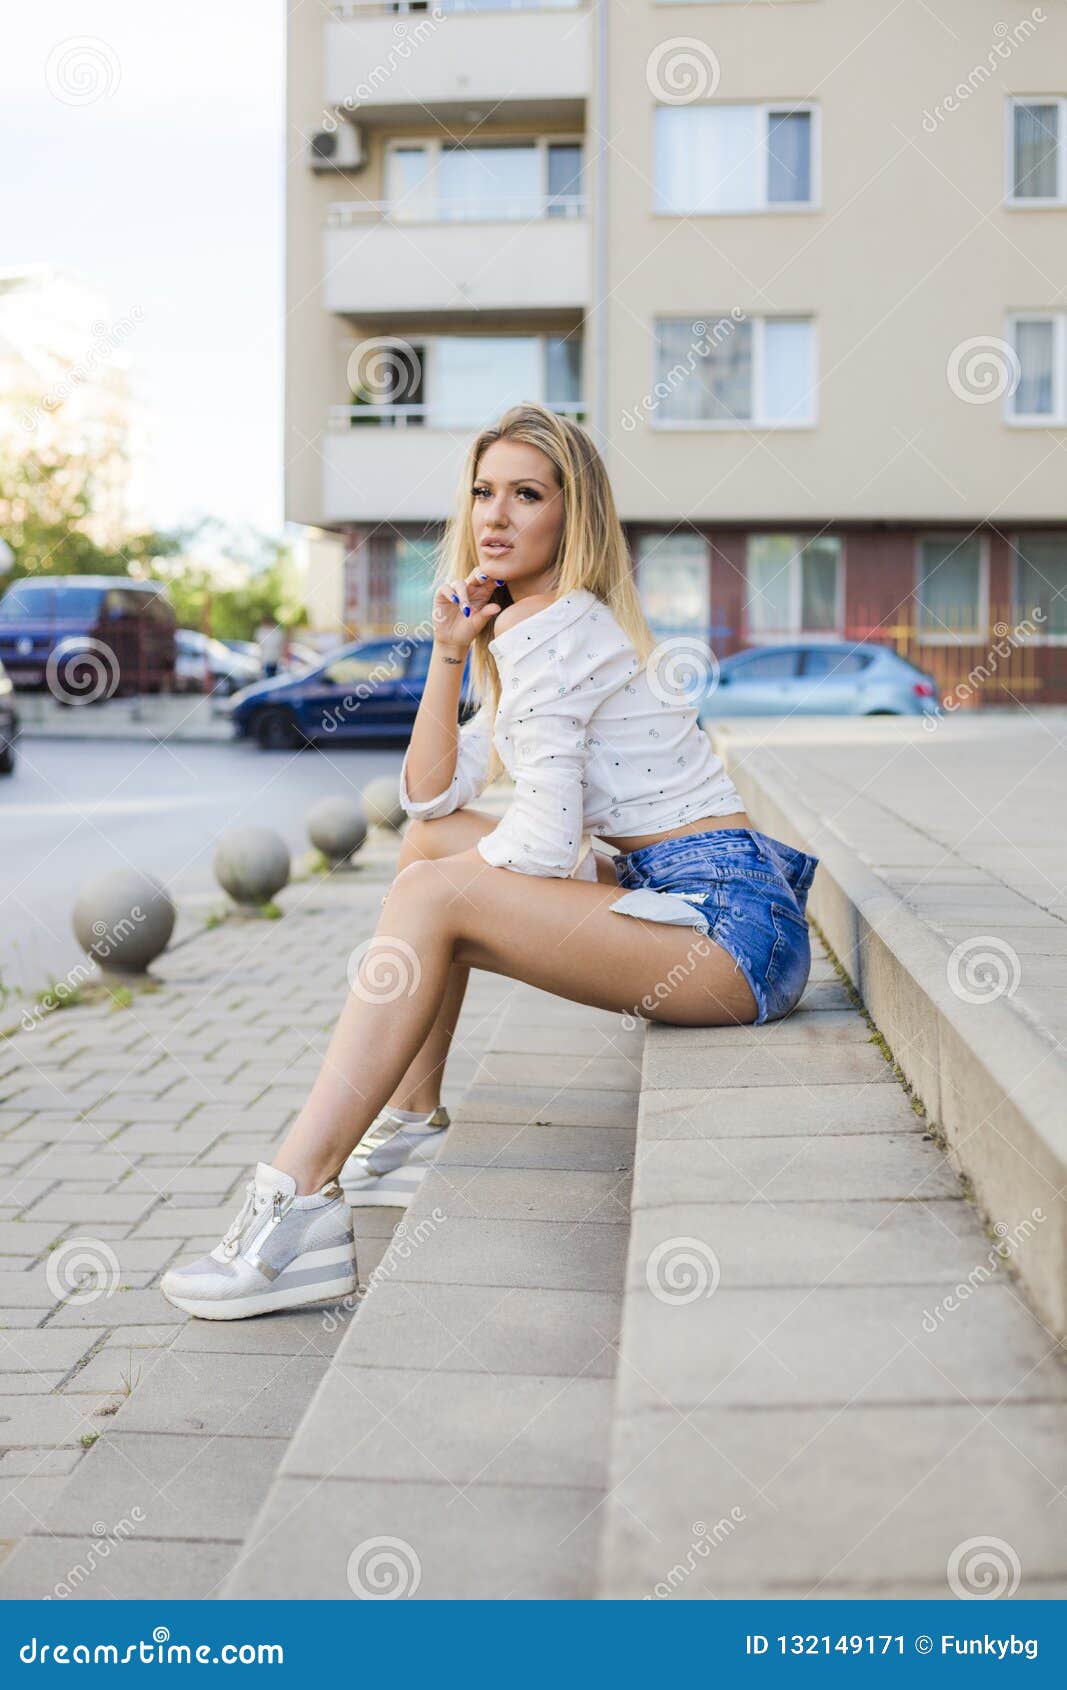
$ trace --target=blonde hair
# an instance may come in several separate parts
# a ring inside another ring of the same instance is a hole
[[[451,579],[464,578],[481,562],[474,537],[471,494],[485,450],[500,439],[536,446],[551,462],[563,498],[564,520],[555,565],[555,586],[559,595],[584,587],[608,606],[644,662],[657,643],[644,615],[635,584],[627,545],[603,460],[592,439],[579,424],[537,403],[523,402],[510,407],[495,423],[484,428],[471,440],[453,507],[438,549],[433,592]],[[500,678],[488,644],[494,636],[492,621],[473,639],[470,656],[472,689],[484,709],[495,715],[500,695]],[[502,765],[494,745],[490,753],[489,780],[501,773]],[[492,600],[506,606],[513,601],[506,586],[496,588]]]

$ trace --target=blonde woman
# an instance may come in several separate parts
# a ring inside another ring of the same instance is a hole
[[[411,820],[362,972],[378,957],[395,959],[410,981],[406,993],[383,1002],[370,985],[349,992],[315,1086],[271,1163],[258,1163],[240,1213],[211,1255],[163,1277],[163,1294],[193,1316],[227,1319],[334,1299],[357,1288],[350,1206],[338,1181],[343,1169],[353,1202],[388,1200],[388,1178],[428,1157],[448,1124],[438,1090],[471,967],[488,970],[584,1004],[683,1026],[758,1024],[789,1014],[803,991],[811,963],[805,904],[817,860],[753,829],[739,796],[684,694],[671,686],[671,646],[658,649],[642,613],[603,461],[584,429],[538,405],[522,403],[473,440],[444,542],[432,612],[433,648],[425,688],[402,767],[400,798]],[[470,806],[502,766],[514,778],[514,794],[502,820]],[[468,656],[480,708],[458,729],[461,681]],[[592,849],[592,833],[619,854]]]

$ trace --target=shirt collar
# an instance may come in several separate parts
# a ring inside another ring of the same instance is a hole
[[[596,595],[586,588],[576,588],[559,596],[550,604],[524,618],[488,642],[488,649],[495,659],[514,656],[537,645],[569,623],[596,601]]]

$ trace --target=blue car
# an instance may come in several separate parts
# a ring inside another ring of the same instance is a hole
[[[404,743],[409,738],[428,673],[432,641],[395,637],[359,642],[340,648],[320,663],[297,674],[284,673],[245,687],[226,702],[237,736],[251,738],[264,750],[293,749],[305,744],[325,744],[379,739]],[[460,716],[467,715],[474,704],[467,691],[468,673],[465,668]]]
[[[718,678],[701,697],[698,708],[701,724],[732,716],[787,715],[909,715],[940,714],[936,679],[882,645],[815,640],[756,648],[722,659]]]

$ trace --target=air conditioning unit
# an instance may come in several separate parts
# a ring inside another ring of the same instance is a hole
[[[312,169],[317,172],[361,170],[366,163],[362,129],[345,119],[338,119],[336,127],[314,133],[310,138],[309,158]]]

